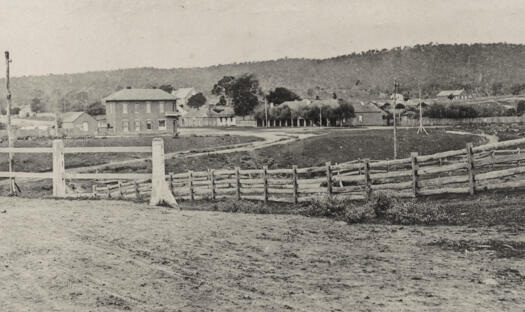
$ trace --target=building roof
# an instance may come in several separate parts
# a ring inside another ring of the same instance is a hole
[[[191,95],[191,93],[195,92],[195,89],[193,88],[181,88],[174,90],[172,93],[173,96],[178,99],[182,99],[186,98]]]
[[[66,113],[62,113],[61,120],[65,123],[69,123],[73,122],[77,119],[83,114],[87,114],[83,112],[64,112]]]
[[[101,121],[106,120],[106,115],[96,115],[92,117],[94,118],[94,119],[98,121]]]
[[[110,95],[103,100],[108,101],[153,101],[176,100],[176,97],[166,92],[161,89],[122,89]]]
[[[355,113],[378,113],[383,114],[386,113],[374,104],[372,103],[367,103],[361,102],[359,103],[352,103],[353,108]]]
[[[235,115],[233,107],[227,106],[223,106],[208,104],[206,104],[197,109],[191,108],[187,110],[187,113],[182,117],[187,118],[211,118],[228,117],[232,117]]]
[[[465,92],[465,90],[464,89],[460,89],[458,90],[444,90],[440,91],[437,95],[439,97],[448,97],[449,95],[458,96]]]

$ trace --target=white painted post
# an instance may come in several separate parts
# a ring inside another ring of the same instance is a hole
[[[53,140],[53,196],[58,198],[65,197],[66,193],[65,175],[64,154],[64,145],[62,140]]]
[[[151,194],[150,205],[158,206],[159,205],[167,205],[173,208],[180,209],[172,193],[166,180],[165,171],[164,146],[164,142],[162,138],[155,138],[152,142],[152,189]]]

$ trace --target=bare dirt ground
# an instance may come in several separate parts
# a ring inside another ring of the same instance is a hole
[[[289,215],[258,215],[195,211],[177,211],[127,202],[109,201],[62,201],[1,198],[0,211],[0,302],[4,311],[290,311],[522,311],[525,306],[525,262],[521,253],[502,253],[491,247],[493,241],[514,242],[508,247],[515,249],[525,242],[525,232],[496,227],[434,226],[349,225],[331,220]]]

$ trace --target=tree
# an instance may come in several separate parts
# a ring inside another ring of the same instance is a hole
[[[244,116],[248,115],[252,113],[254,109],[259,103],[258,95],[260,95],[261,91],[259,87],[259,82],[253,75],[249,74],[245,74],[235,79],[229,88],[231,95],[234,110],[235,114],[240,116]]]
[[[97,102],[90,103],[87,108],[86,111],[86,113],[92,116],[103,115],[107,114],[106,113],[106,110],[104,105],[102,105],[100,101],[95,101]]]
[[[290,101],[301,100],[301,99],[298,95],[291,91],[283,87],[278,87],[273,90],[269,92],[269,93],[266,97],[269,103],[272,103],[276,105],[282,104],[283,102]]]
[[[355,117],[355,111],[353,106],[345,100],[341,99],[339,101],[339,106],[336,110],[335,112],[338,118],[341,122],[344,120],[350,119],[354,117]]]
[[[207,99],[206,98],[202,93],[203,92],[199,92],[189,98],[188,101],[187,105],[193,108],[198,108],[202,106],[206,103]]]
[[[236,80],[234,76],[225,76],[219,80],[213,87],[211,92],[215,95],[219,95],[226,96],[231,98],[232,96],[232,86]]]
[[[43,105],[40,98],[33,98],[31,101],[30,105],[31,111],[35,113],[39,113],[43,111],[44,109]]]
[[[225,97],[226,96],[221,96],[219,100],[219,104],[218,102],[217,105],[223,105],[223,106],[227,105],[227,101]]]

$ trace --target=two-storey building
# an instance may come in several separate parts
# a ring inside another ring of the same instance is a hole
[[[156,133],[176,133],[178,125],[178,120],[179,114],[176,105],[176,97],[160,89],[122,89],[103,99],[106,109],[106,116],[107,122],[115,135],[126,135]]]

